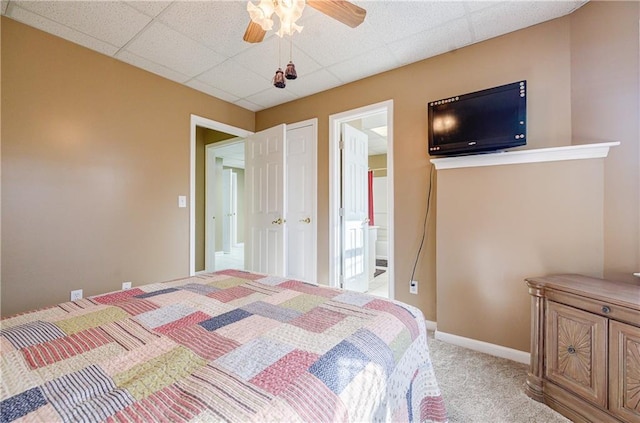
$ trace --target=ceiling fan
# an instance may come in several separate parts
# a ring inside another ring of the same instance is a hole
[[[271,29],[273,22],[270,17],[274,12],[280,17],[281,27],[277,34],[282,37],[284,33],[290,35],[295,31],[299,32],[302,28],[294,23],[301,15],[305,4],[350,27],[355,28],[365,20],[366,10],[348,1],[341,0],[261,0],[257,6],[249,1],[247,9],[250,15],[251,19],[243,37],[244,41],[251,43],[259,43],[263,40],[267,30]]]

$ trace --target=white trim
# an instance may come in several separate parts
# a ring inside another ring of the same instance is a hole
[[[499,357],[525,364],[530,364],[530,353],[505,347],[498,345],[459,336],[435,330],[435,339],[455,345]]]
[[[191,114],[190,117],[190,173],[189,226],[189,276],[195,275],[195,209],[196,155],[196,127],[198,126],[226,133],[240,137],[246,137],[253,133],[247,130],[235,127],[199,116]]]
[[[437,329],[437,322],[428,320],[425,320],[426,325],[426,329],[430,331],[434,331],[434,333]]]
[[[339,217],[340,191],[333,182],[339,180],[340,174],[340,159],[339,142],[341,130],[341,123],[360,118],[373,114],[386,111],[388,131],[387,138],[387,196],[388,218],[389,225],[388,230],[388,261],[389,299],[395,298],[394,275],[395,271],[394,250],[394,194],[393,149],[393,100],[387,100],[378,103],[335,114],[329,116],[329,257],[329,287],[339,287],[339,265],[340,261],[339,248],[340,221]]]
[[[514,164],[558,161],[567,160],[599,158],[607,157],[610,147],[621,145],[620,142],[607,142],[605,143],[587,144],[537,149],[493,153],[430,159],[437,170],[457,168],[490,166]]]

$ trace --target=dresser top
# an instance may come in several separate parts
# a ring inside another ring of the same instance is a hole
[[[638,310],[640,310],[640,284],[636,283],[629,283],[607,280],[574,274],[562,274],[549,276],[526,278],[527,284],[531,287],[557,290],[612,303]]]

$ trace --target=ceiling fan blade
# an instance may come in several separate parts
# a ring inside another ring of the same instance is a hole
[[[248,26],[243,37],[243,40],[250,43],[258,43],[263,41],[266,31],[258,24],[252,21],[250,21]]]
[[[366,10],[348,1],[340,0],[307,0],[306,4],[311,7],[347,25],[354,28],[361,24],[364,20],[366,15]]]

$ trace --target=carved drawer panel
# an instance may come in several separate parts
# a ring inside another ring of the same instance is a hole
[[[607,353],[606,349],[607,333],[607,318],[550,301],[548,301],[547,306],[545,358],[545,375],[551,381],[577,394],[590,402],[603,407],[607,407]]]
[[[611,320],[610,325],[610,383],[610,402],[609,406],[612,413],[626,422],[640,422],[640,328]]]

